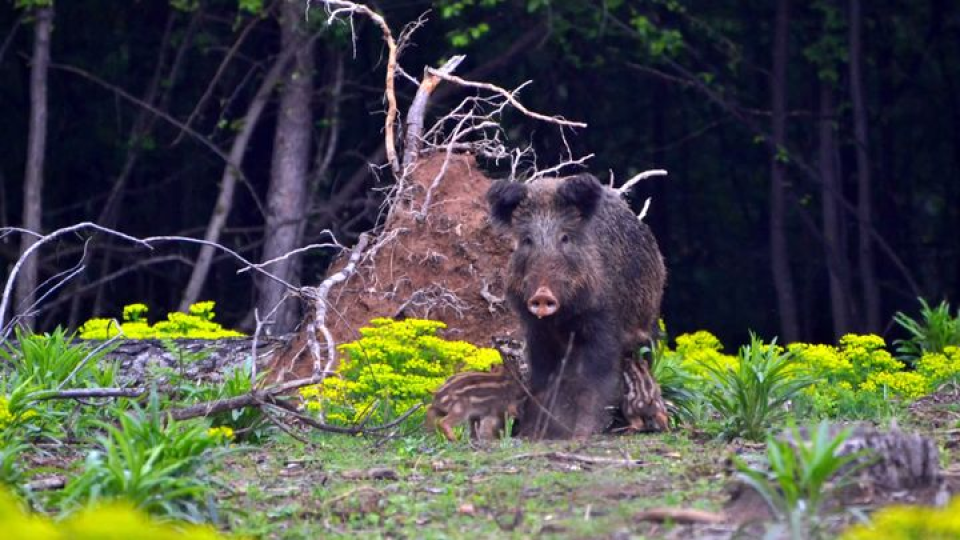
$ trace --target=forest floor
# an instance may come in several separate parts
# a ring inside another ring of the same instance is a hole
[[[269,538],[372,537],[461,538],[511,537],[612,538],[728,538],[746,530],[741,518],[728,511],[725,522],[689,524],[659,523],[643,519],[644,510],[667,507],[723,512],[728,502],[733,467],[731,457],[734,453],[749,461],[762,455],[763,444],[725,443],[694,432],[597,437],[585,442],[533,443],[510,438],[482,447],[443,441],[434,434],[416,433],[380,442],[363,437],[317,434],[307,435],[308,444],[283,434],[263,446],[240,448],[224,460],[216,473],[221,513],[234,533]],[[899,421],[901,429],[915,429],[936,438],[951,491],[956,494],[960,475],[960,404],[954,399],[931,399],[916,406]],[[857,510],[840,501],[841,510],[832,520],[835,530],[856,520]]]

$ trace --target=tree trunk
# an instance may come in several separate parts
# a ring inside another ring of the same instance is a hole
[[[849,70],[856,151],[858,192],[858,220],[859,224],[858,239],[859,262],[866,326],[862,331],[869,332],[877,332],[881,330],[879,289],[875,272],[871,233],[872,221],[872,187],[868,140],[868,122],[861,68],[863,63],[861,32],[862,20],[860,0],[850,0],[849,48],[850,52]]]
[[[298,51],[286,74],[281,93],[273,150],[271,176],[267,199],[267,215],[262,259],[266,261],[279,257],[295,249],[300,242],[305,209],[310,158],[312,127],[311,95],[313,91],[314,47],[304,45],[309,38],[302,27],[302,3],[295,0],[283,0],[280,17],[283,47],[295,47]],[[258,309],[262,318],[275,309],[273,331],[278,334],[292,331],[297,323],[297,303],[283,301],[286,291],[283,285],[271,279],[259,279]],[[296,283],[299,278],[299,257],[293,256],[271,265],[266,269],[288,283]]]
[[[286,65],[296,50],[288,47],[277,58],[265,76],[243,119],[241,130],[233,141],[229,155],[229,163],[226,164],[220,185],[220,191],[204,236],[206,242],[217,243],[223,230],[232,207],[236,185],[241,175],[239,169],[255,127],[259,120],[271,94],[279,79],[285,71]],[[210,269],[215,249],[213,245],[204,245],[200,250],[188,283],[179,306],[179,311],[185,311],[198,300]]]
[[[40,233],[42,228],[42,196],[44,180],[44,167],[48,110],[48,70],[50,62],[50,51],[54,12],[52,7],[40,7],[35,10],[34,43],[31,65],[30,88],[30,114],[27,157],[24,180],[23,228]],[[38,256],[35,254],[24,262],[15,291],[14,311],[25,311],[21,324],[27,327],[33,327],[34,318],[29,312],[34,301],[38,280]],[[21,256],[35,243],[36,237],[24,233],[21,242],[20,252]]]
[[[786,104],[788,48],[789,4],[788,0],[778,0],[774,33],[773,60],[773,70],[771,79],[772,101],[772,130],[773,142],[777,150],[771,157],[770,227],[771,268],[776,292],[782,338],[786,341],[794,341],[798,338],[799,330],[796,301],[791,270],[789,262],[789,252],[786,228],[786,174],[783,151],[786,146]]]
[[[820,81],[819,142],[819,169],[822,181],[821,205],[824,237],[824,246],[829,278],[829,289],[834,336],[839,338],[852,330],[850,323],[849,269],[847,264],[846,251],[840,226],[840,212],[837,201],[841,190],[838,159],[832,84],[828,81]]]

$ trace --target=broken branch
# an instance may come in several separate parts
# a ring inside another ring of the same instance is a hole
[[[661,169],[655,169],[642,172],[629,179],[616,191],[622,196],[629,192],[636,184],[645,179],[656,176],[664,176],[668,175],[668,171]]]
[[[462,86],[490,91],[501,95],[513,106],[524,114],[532,118],[545,122],[568,127],[583,128],[587,127],[586,123],[567,120],[561,117],[551,117],[532,111],[527,108],[514,97],[514,93],[492,84],[472,81],[467,80],[434,68],[427,68],[427,73],[435,76],[439,78]]]
[[[342,0],[319,0],[332,9],[329,13],[327,24],[331,24],[341,14],[361,13],[371,19],[380,29],[388,49],[388,57],[386,69],[385,94],[387,102],[387,111],[385,121],[385,134],[386,156],[396,178],[400,178],[402,172],[396,151],[395,128],[397,113],[397,104],[395,92],[395,78],[397,67],[398,47],[390,29],[385,20],[382,16],[364,5]],[[310,7],[310,0],[307,4],[307,11]]]

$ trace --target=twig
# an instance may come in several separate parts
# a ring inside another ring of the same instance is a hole
[[[13,285],[25,261],[29,257],[42,246],[63,235],[85,229],[91,229],[120,237],[125,240],[139,244],[151,250],[149,243],[137,238],[103,227],[91,222],[84,222],[59,229],[39,239],[26,250],[16,262],[7,279],[0,302],[0,341],[6,337],[5,315],[8,309]]]
[[[643,466],[644,464],[641,460],[610,458],[599,456],[594,456],[556,451],[545,452],[521,454],[506,458],[509,460],[515,460],[537,458],[544,458],[553,459],[561,461],[569,461],[593,465],[598,465],[617,466],[630,468]]]
[[[637,216],[639,221],[643,221],[649,209],[651,202],[652,197],[648,197],[645,201],[640,213]]]
[[[148,389],[139,387],[137,388],[94,388],[39,391],[28,396],[26,402],[38,401],[76,399],[99,398],[135,398],[140,397],[146,393]]]
[[[621,187],[616,190],[618,194],[622,196],[629,192],[636,184],[645,179],[656,176],[664,176],[668,175],[668,171],[661,169],[655,169],[642,172],[627,180]]]
[[[343,247],[336,239],[332,231],[326,230],[319,233],[327,232],[333,239],[333,243],[313,244],[295,249],[280,256],[263,262],[250,265],[237,271],[237,274],[242,274],[252,269],[258,270],[286,259],[290,257],[310,250],[334,247],[334,248],[343,249]]]
[[[18,317],[32,317],[40,312],[36,308],[55,292],[79,275],[86,269],[85,261],[90,241],[89,237],[84,243],[82,252],[79,260],[76,265],[70,269],[57,273],[40,284],[35,290],[40,291],[50,283],[55,283],[40,296],[35,298],[29,307],[23,309],[21,315],[15,315],[11,320],[11,324],[14,325],[18,322]]]
[[[260,409],[270,422],[283,432],[300,442],[312,447],[316,446],[314,443],[306,439],[294,432],[294,430],[285,425],[280,419],[272,414],[269,410],[271,404],[267,403],[260,403]]]
[[[633,516],[634,521],[646,521],[663,522],[670,521],[676,523],[689,523],[718,524],[727,521],[727,516],[723,513],[713,512],[695,509],[683,508],[655,508],[642,511]]]
[[[581,165],[596,155],[592,153],[575,160],[567,160],[554,166],[537,172],[530,177],[530,180],[534,180],[538,178],[547,176],[547,175],[555,173],[569,166]]]
[[[532,111],[527,108],[514,97],[512,93],[498,86],[488,83],[470,81],[448,73],[432,68],[427,68],[428,73],[442,79],[462,86],[490,91],[502,95],[515,108],[524,114],[532,118],[545,122],[569,127],[586,128],[588,124],[580,122],[566,120],[561,117],[551,117]]]
[[[49,491],[65,488],[66,483],[66,477],[61,475],[35,480],[23,485],[28,492]]]
[[[546,411],[550,412],[550,418],[544,418],[543,411],[543,405],[537,402],[536,405],[541,408],[541,414],[538,414],[537,423],[535,426],[535,438],[540,439],[546,434],[551,419],[557,420],[552,414],[558,394],[567,363],[572,351],[575,337],[575,332],[571,332],[568,341],[565,353],[560,364],[560,368],[555,375],[553,386],[550,390]]]
[[[371,432],[385,431],[401,423],[420,408],[423,405],[419,404],[412,407],[399,417],[390,423],[378,426],[359,428],[347,428],[325,424],[317,421],[312,418],[301,413],[292,405],[288,403],[280,401],[270,403],[281,408],[302,422],[321,430],[344,434],[359,434]]]
[[[191,260],[187,259],[180,255],[166,255],[131,262],[121,268],[94,281],[88,282],[85,285],[72,289],[68,296],[60,297],[45,304],[45,306],[37,311],[42,312],[67,302],[73,298],[81,295],[102,285],[137,269],[155,264],[175,261],[187,264],[192,264]]]
[[[262,275],[279,283],[289,289],[298,289],[284,280],[264,270],[235,251],[216,242],[207,240],[180,236],[154,236],[148,237],[142,240],[148,245],[159,242],[181,242],[198,244],[205,247],[222,251],[230,255],[242,263],[246,268],[237,271],[238,273],[250,267]]]
[[[450,144],[446,150],[444,160],[438,172],[425,193],[424,200],[420,212],[415,214],[415,219],[421,222],[425,220],[431,204],[433,195],[440,182],[447,172],[453,151],[452,145],[457,143],[463,135],[463,129],[465,122],[472,116],[468,115],[464,115],[458,123],[453,132],[450,138]]]

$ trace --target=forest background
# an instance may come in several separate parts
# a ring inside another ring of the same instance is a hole
[[[636,207],[653,197],[647,220],[657,235],[670,272],[664,312],[671,334],[706,327],[728,343],[746,342],[748,329],[783,340],[829,341],[848,332],[892,333],[894,311],[916,312],[918,299],[957,299],[960,279],[960,4],[947,1],[849,1],[501,0],[405,0],[368,3],[396,30],[427,15],[401,52],[401,65],[413,76],[459,53],[467,56],[457,73],[512,89],[532,79],[519,95],[531,109],[588,123],[588,128],[559,133],[518,114],[506,116],[506,132],[517,147],[534,146],[539,168],[592,153],[586,169],[619,184],[641,170],[664,167],[671,175],[645,181],[631,196]],[[355,37],[346,25],[328,26],[324,8],[297,0],[169,0],[56,2],[51,0],[3,0],[0,8],[0,224],[45,232],[86,220],[136,236],[179,235],[215,240],[254,261],[267,260],[305,244],[329,242],[328,228],[344,246],[375,225],[391,174],[368,165],[385,162],[383,136],[385,48],[378,29],[365,17],[355,17]],[[49,246],[23,270],[14,307],[28,305],[39,284],[84,259],[87,271],[48,298],[32,322],[40,329],[77,324],[93,316],[116,316],[124,305],[144,301],[161,314],[201,300],[215,300],[224,325],[250,329],[255,307],[267,312],[284,292],[274,282],[256,281],[225,256],[184,244],[149,252],[111,236]],[[317,284],[335,250],[295,256],[273,270],[291,283]],[[6,274],[33,237],[7,233],[0,240],[0,272]],[[432,99],[433,114],[445,112],[466,95],[463,88],[442,86]],[[398,100],[409,105],[417,86],[401,74],[396,80]],[[280,315],[275,332],[289,331],[299,318],[292,301]],[[497,163],[485,163],[493,177],[506,173]]]

